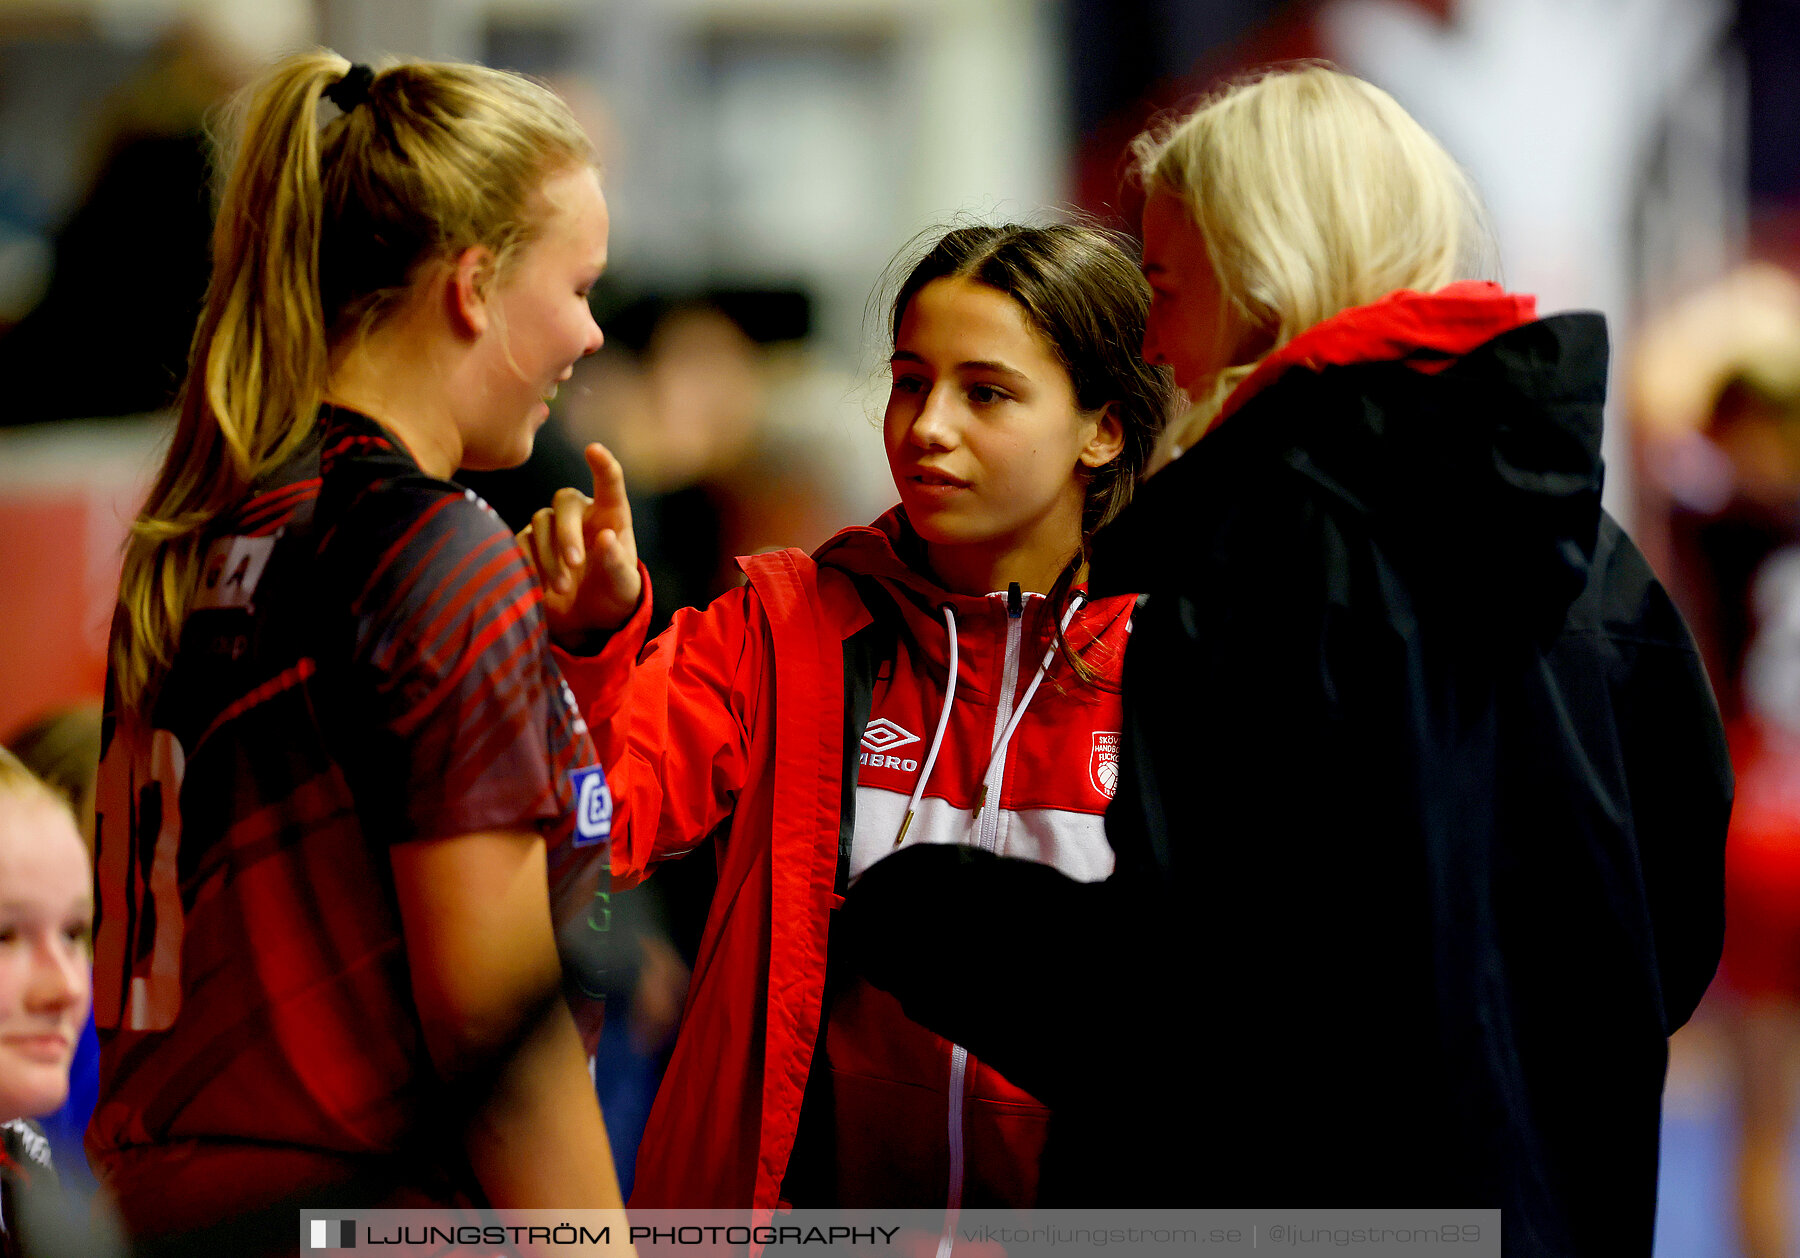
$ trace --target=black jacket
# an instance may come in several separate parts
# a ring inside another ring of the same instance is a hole
[[[1667,1035],[1689,1017],[1712,975],[1721,944],[1723,847],[1732,781],[1717,710],[1688,632],[1637,550],[1600,505],[1606,330],[1597,315],[1567,315],[1517,327],[1431,375],[1394,362],[1289,370],[1146,487],[1095,548],[1095,592],[1144,591],[1127,657],[1122,782],[1106,821],[1118,864],[1107,883],[1079,886],[1048,869],[955,848],[903,852],[871,869],[851,893],[842,931],[854,960],[921,1022],[964,1044],[1054,1107],[1041,1203],[1288,1207],[1501,1207],[1508,1254],[1649,1255]],[[928,900],[942,921],[920,932],[916,914]]]

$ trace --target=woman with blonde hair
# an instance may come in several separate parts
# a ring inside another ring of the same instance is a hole
[[[1692,1012],[1719,955],[1723,837],[1732,787],[1717,712],[1689,634],[1639,553],[1600,504],[1606,329],[1593,313],[1536,319],[1532,300],[1490,284],[1493,252],[1470,181],[1437,143],[1380,90],[1329,68],[1307,65],[1236,84],[1136,149],[1147,190],[1144,266],[1154,293],[1145,347],[1198,402],[1175,439],[1187,447],[1095,541],[1094,589],[1146,591],[1127,653],[1119,791],[1106,819],[1118,871],[1097,887],[966,851],[902,852],[868,872],[845,906],[853,953],[916,1019],[958,1040],[1047,1101],[1055,1114],[1041,1203],[1499,1208],[1508,1254],[1650,1254],[1665,1037]],[[901,955],[881,945],[927,886],[951,921],[965,903],[1008,906]]]
[[[564,104],[533,81],[476,66],[408,62],[373,70],[320,50],[277,62],[240,95],[214,241],[214,267],[170,450],[128,544],[117,612],[98,808],[95,1014],[103,1039],[101,1094],[87,1147],[134,1233],[167,1236],[261,1213],[276,1244],[291,1245],[293,1205],[454,1204],[573,1208],[618,1205],[617,1185],[578,1030],[563,997],[555,921],[582,913],[605,853],[597,809],[577,820],[576,798],[604,792],[595,753],[551,656],[539,590],[508,530],[450,475],[522,462],[559,381],[602,342],[585,298],[606,262],[608,218],[590,148]]]

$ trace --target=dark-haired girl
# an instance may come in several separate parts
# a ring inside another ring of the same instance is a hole
[[[908,1020],[890,997],[826,967],[834,912],[850,879],[900,845],[965,843],[1042,862],[1080,880],[1100,880],[1112,869],[1101,818],[1117,784],[1118,673],[1133,600],[1090,600],[1080,588],[1088,538],[1124,505],[1156,442],[1172,397],[1166,373],[1137,359],[1150,295],[1134,260],[1107,236],[1081,227],[966,227],[946,234],[907,275],[892,306],[892,385],[885,418],[886,451],[902,503],[870,527],[844,530],[810,557],[793,550],[742,560],[749,583],[702,610],[684,612],[638,656],[648,599],[601,653],[572,673],[613,786],[614,878],[630,880],[716,835],[720,876],[675,1052],[638,1155],[634,1207],[772,1207],[779,1203],[907,1206],[1030,1205],[1047,1114],[1037,1101],[973,1057]],[[555,630],[611,629],[640,588],[617,466],[595,448],[599,501],[568,493],[533,523]]]

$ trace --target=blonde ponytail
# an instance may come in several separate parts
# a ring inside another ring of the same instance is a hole
[[[292,453],[309,433],[325,376],[327,347],[317,280],[321,208],[317,114],[322,92],[346,72],[350,63],[330,53],[313,53],[286,60],[235,100],[220,147],[223,166],[232,171],[221,196],[212,242],[213,270],[178,405],[178,419],[169,452],[127,541],[112,654],[116,688],[124,705],[136,707],[171,662],[197,572],[206,528],[243,497],[248,487]]]

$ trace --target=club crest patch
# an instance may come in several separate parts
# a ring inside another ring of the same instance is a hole
[[[1115,797],[1119,778],[1119,753],[1121,736],[1118,731],[1092,733],[1092,750],[1090,760],[1090,780],[1096,791],[1109,800]]]
[[[571,785],[575,798],[575,821],[573,847],[585,847],[607,840],[610,836],[613,808],[613,800],[602,767],[595,765],[570,772]]]

